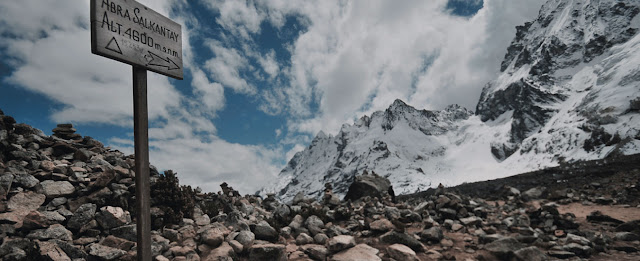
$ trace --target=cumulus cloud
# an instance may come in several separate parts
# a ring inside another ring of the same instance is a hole
[[[458,103],[472,110],[475,106],[481,89],[497,72],[507,47],[515,32],[514,27],[534,18],[543,0],[486,0],[481,10],[471,18],[452,15],[448,9],[446,0],[389,2],[385,1],[298,1],[293,5],[286,1],[272,0],[253,3],[249,1],[243,6],[235,4],[233,8],[247,8],[243,11],[235,10],[240,15],[232,23],[220,20],[221,24],[233,32],[247,31],[256,34],[260,33],[257,23],[268,22],[277,27],[283,25],[287,17],[296,17],[305,28],[290,47],[291,55],[290,65],[280,69],[290,82],[286,86],[273,88],[262,93],[263,104],[261,109],[272,114],[283,113],[293,118],[291,130],[313,134],[321,130],[336,132],[342,124],[362,115],[386,108],[395,99],[400,98],[417,107],[431,109],[441,109],[449,104]],[[217,11],[227,7],[215,1],[211,6]]]
[[[255,87],[251,85],[247,82],[242,74],[242,72],[249,69],[250,65],[248,59],[240,53],[237,49],[224,47],[221,42],[214,40],[208,40],[207,45],[215,55],[215,57],[206,61],[205,68],[211,73],[215,80],[232,89],[238,92],[251,94],[256,92]]]

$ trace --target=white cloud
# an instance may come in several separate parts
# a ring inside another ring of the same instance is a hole
[[[217,11],[220,15],[216,20],[216,22],[232,33],[245,39],[249,39],[251,34],[257,34],[260,30],[260,23],[261,25],[263,15],[259,13],[253,4],[253,1],[235,1],[213,0],[208,1],[204,1],[211,9]]]
[[[278,75],[279,71],[279,66],[275,58],[275,51],[272,50],[263,56],[259,56],[258,59],[259,64],[261,65],[263,69],[269,76],[272,79]]]
[[[152,141],[150,145],[154,147],[150,154],[152,161],[158,163],[159,168],[172,169],[178,172],[181,184],[189,184],[200,187],[206,191],[218,191],[220,183],[226,182],[244,194],[252,194],[266,184],[275,178],[280,169],[281,151],[258,146],[250,146],[231,143],[212,137],[212,142],[204,142],[196,138],[182,138]]]
[[[215,80],[228,87],[238,92],[243,93],[252,94],[256,92],[255,87],[249,84],[244,78],[241,73],[241,71],[249,69],[250,65],[246,57],[242,55],[236,49],[224,47],[221,42],[214,40],[209,40],[207,45],[215,55],[215,57],[205,62],[205,67],[213,76]]]
[[[514,27],[534,18],[542,2],[525,0],[510,1],[504,0],[488,0],[481,11],[471,19],[450,15],[446,8],[447,0],[427,1],[326,1],[316,2],[298,1],[294,6],[283,1],[273,0],[259,3],[259,7],[266,10],[267,16],[262,18],[280,26],[286,16],[301,16],[307,28],[295,41],[292,47],[291,67],[281,69],[289,77],[290,85],[263,92],[264,103],[263,110],[274,113],[280,112],[293,117],[291,129],[311,134],[324,130],[335,134],[342,124],[362,115],[386,108],[398,97],[417,107],[432,109],[440,109],[455,102],[473,110],[482,87],[495,75],[508,45],[515,33]],[[320,109],[314,111],[316,104]]]

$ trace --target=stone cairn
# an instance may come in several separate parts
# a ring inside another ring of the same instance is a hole
[[[82,136],[80,134],[76,134],[76,129],[72,127],[74,126],[72,124],[68,123],[64,124],[58,124],[57,127],[52,130],[54,134],[52,135],[54,136],[62,139],[69,140],[82,140]]]

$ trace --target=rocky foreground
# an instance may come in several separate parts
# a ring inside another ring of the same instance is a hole
[[[176,174],[170,171],[160,174],[152,167],[152,249],[155,260],[551,260],[555,259],[640,260],[640,209],[638,205],[638,169],[628,169],[601,175],[600,179],[562,187],[555,175],[537,175],[540,184],[498,181],[452,188],[441,188],[410,196],[395,197],[389,181],[372,173],[359,176],[349,190],[346,201],[338,199],[327,185],[322,201],[307,199],[300,194],[291,202],[278,202],[272,194],[265,199],[250,195],[242,196],[224,182],[220,193],[205,193],[187,186],[179,186]],[[59,125],[51,137],[25,124],[16,124],[14,119],[0,113],[0,260],[135,260],[135,222],[133,157],[110,149],[94,139],[76,134],[71,125]]]

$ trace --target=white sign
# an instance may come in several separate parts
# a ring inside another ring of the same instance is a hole
[[[183,79],[182,56],[181,25],[133,0],[91,0],[91,37],[92,53],[133,65],[174,78]]]

